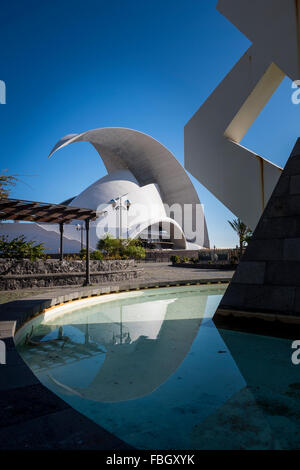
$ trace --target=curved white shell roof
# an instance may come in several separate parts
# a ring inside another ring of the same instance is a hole
[[[136,190],[140,188],[138,182],[129,170],[118,170],[109,174],[98,180],[83,191],[71,201],[70,206],[90,208],[96,210],[99,204],[107,204],[111,199],[121,195],[123,195]]]
[[[158,185],[162,201],[170,206],[177,203],[184,209],[185,204],[193,205],[200,204],[198,196],[185,170],[169,150],[156,140],[145,134],[132,129],[118,128],[101,128],[77,134],[70,134],[62,138],[54,147],[49,156],[50,157],[58,150],[71,143],[82,141],[90,142],[98,152],[108,171],[107,181],[102,179],[95,183],[73,200],[72,204],[81,205],[79,200],[89,202],[85,197],[89,194],[89,198],[100,182],[105,183],[113,182],[113,176],[121,172],[128,172],[135,180],[129,179],[132,184],[136,181],[139,186],[154,184]],[[195,242],[200,246],[209,247],[209,242],[205,219],[203,213],[201,230],[198,231]],[[183,227],[187,240],[191,239],[195,236]],[[173,218],[182,226],[182,220],[176,220],[176,213]],[[132,192],[128,189],[125,193]],[[90,207],[85,202],[85,207]]]

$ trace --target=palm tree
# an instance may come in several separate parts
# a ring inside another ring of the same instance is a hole
[[[5,199],[9,196],[11,188],[15,185],[18,180],[17,175],[12,175],[0,174],[0,199]],[[0,222],[1,222],[6,219],[2,219],[0,216]],[[7,172],[7,170],[4,170],[3,173]]]
[[[240,258],[242,257],[244,245],[248,243],[252,235],[252,232],[250,228],[245,225],[239,218],[228,222],[233,229],[237,234],[239,238],[240,252]]]
[[[8,197],[12,186],[14,186],[18,180],[17,175],[12,175],[0,174],[0,199],[3,199]],[[7,173],[7,170],[4,170],[3,173]]]

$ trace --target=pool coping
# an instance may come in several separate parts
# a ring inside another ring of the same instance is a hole
[[[60,449],[130,450],[132,447],[120,439],[74,409],[39,382],[37,378],[23,360],[17,351],[14,340],[15,333],[28,322],[46,311],[55,307],[83,299],[111,294],[155,288],[187,286],[228,284],[232,278],[215,278],[168,281],[130,281],[120,284],[74,288],[63,295],[59,295],[62,289],[30,298],[21,299],[0,305],[0,338],[6,345],[6,364],[0,365],[0,450],[43,449],[55,450]]]
[[[221,308],[219,307],[214,314],[213,321],[217,328],[241,331],[260,335],[291,339],[298,339],[300,336],[300,318],[294,315],[283,314],[256,310],[244,310],[229,308]]]

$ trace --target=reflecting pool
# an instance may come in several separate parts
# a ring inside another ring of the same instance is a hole
[[[220,286],[186,286],[184,287],[153,289],[100,297],[84,304],[80,302],[56,309],[47,317],[40,317],[23,328],[16,337],[20,354],[42,383],[77,410],[126,442],[139,449],[277,449],[300,448],[300,369],[291,362],[291,340],[217,329],[211,320],[226,288]]]

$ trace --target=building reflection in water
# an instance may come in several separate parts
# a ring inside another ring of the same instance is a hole
[[[22,352],[24,359],[42,381],[51,381],[53,386],[57,387],[59,392],[77,395],[89,400],[104,402],[116,402],[130,400],[149,394],[167,380],[176,370],[186,356],[198,332],[206,309],[207,295],[194,296],[187,290],[185,295],[167,294],[158,297],[148,296],[104,304],[76,311],[44,323],[37,327],[32,335],[35,342],[41,341],[40,346],[27,345]]]

